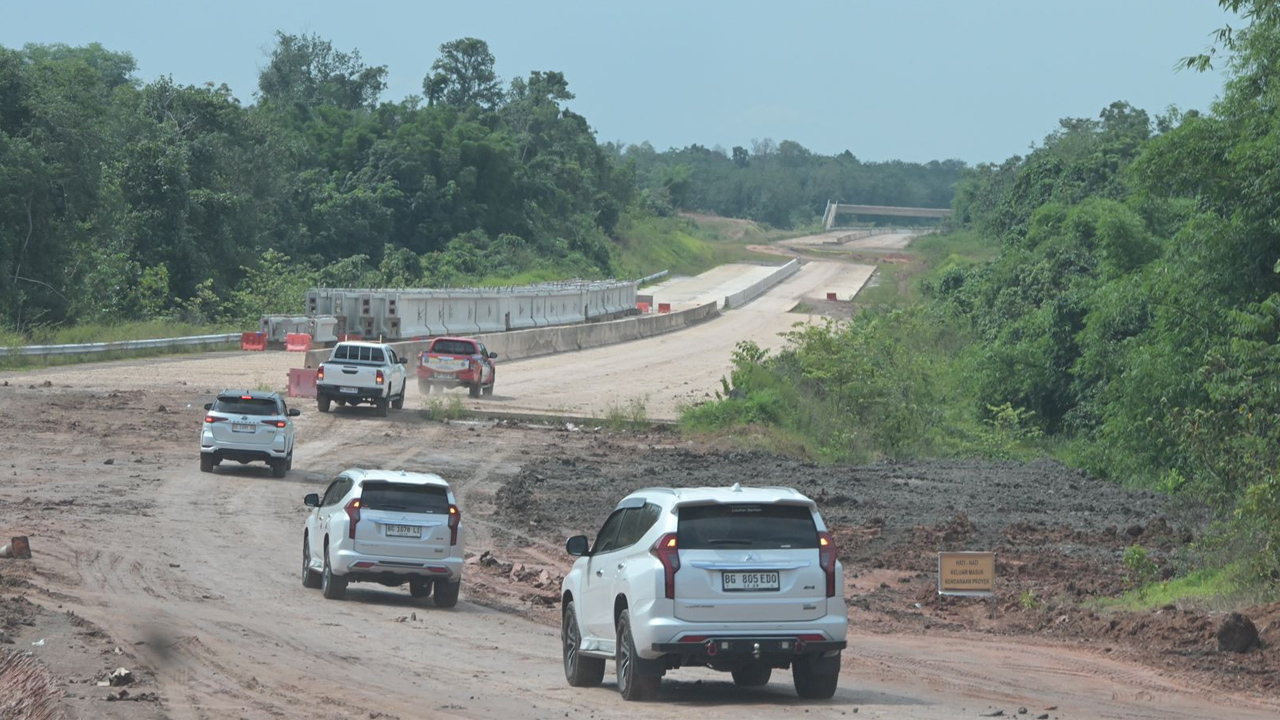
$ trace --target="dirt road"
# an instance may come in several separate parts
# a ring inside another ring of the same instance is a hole
[[[536,427],[430,423],[409,411],[381,420],[361,411],[322,415],[303,402],[294,472],[281,481],[259,466],[199,473],[195,449],[203,402],[221,385],[278,384],[294,356],[226,353],[196,358],[133,361],[0,375],[0,535],[29,534],[35,555],[31,561],[0,560],[0,717],[143,718],[688,718],[795,717],[950,718],[1026,712],[1030,718],[1271,718],[1280,712],[1274,647],[1280,643],[1280,608],[1264,627],[1269,648],[1237,657],[1215,653],[1205,615],[1176,612],[1141,622],[1073,610],[1072,594],[1119,587],[1117,549],[1130,540],[1114,528],[1135,523],[1151,547],[1174,547],[1197,526],[1176,516],[1168,530],[1157,499],[1104,486],[1059,467],[965,464],[828,469],[770,456],[729,452],[664,433],[562,432]],[[800,702],[783,671],[764,689],[738,689],[725,675],[689,668],[669,675],[656,706],[624,703],[611,682],[591,691],[567,687],[561,668],[555,593],[568,564],[561,538],[595,530],[610,504],[637,483],[726,483],[743,478],[800,486],[820,500],[845,549],[853,632],[839,692],[830,702]],[[358,465],[437,471],[455,484],[470,554],[460,606],[444,611],[412,600],[405,590],[355,585],[345,601],[328,601],[300,584],[303,494],[318,491],[341,469]],[[496,406],[597,411],[631,397],[649,395],[650,414],[659,415],[715,386],[736,338],[777,343],[776,333],[805,316],[787,312],[807,294],[871,268],[815,262],[764,298],[706,325],[659,339],[503,366]],[[1009,557],[1010,590],[994,602],[940,602],[929,588],[928,554],[945,543],[999,545]],[[121,665],[133,671],[134,683],[120,689],[96,684]],[[1042,607],[1018,603],[1026,588],[1044,592]],[[1163,639],[1175,626],[1190,633]]]

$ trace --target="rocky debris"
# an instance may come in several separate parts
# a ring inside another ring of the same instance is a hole
[[[1219,627],[1216,634],[1219,651],[1226,652],[1244,653],[1258,644],[1258,631],[1254,623],[1247,617],[1237,612],[1232,612],[1223,621]]]
[[[105,679],[98,682],[99,686],[121,687],[131,685],[134,681],[134,677],[131,671],[123,667],[119,667],[108,675]]]
[[[126,689],[122,689],[116,692],[110,694],[104,699],[107,701],[127,701],[150,702],[158,702],[160,699],[156,693],[151,692],[147,692],[136,694],[130,694]]]
[[[109,459],[104,460],[103,464],[106,465],[114,465],[115,461],[111,458],[107,458]]]
[[[25,536],[16,536],[11,538],[9,543],[0,548],[0,558],[21,559],[31,559],[32,555],[28,538]]]
[[[14,640],[6,633],[4,631],[0,631],[0,644],[14,644]]]

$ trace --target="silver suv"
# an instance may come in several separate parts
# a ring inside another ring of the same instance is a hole
[[[210,472],[225,459],[245,464],[252,462],[267,462],[276,478],[283,478],[292,467],[295,433],[293,418],[300,415],[299,410],[288,408],[284,400],[278,393],[242,390],[223,390],[213,403],[206,403],[201,442],[200,468],[202,472]]]
[[[848,625],[842,569],[835,545],[813,501],[793,489],[734,487],[729,488],[645,489],[632,493],[618,504],[589,548],[586,535],[569,538],[566,551],[579,558],[562,583],[562,644],[565,675],[571,686],[595,686],[602,682],[606,658],[615,660],[618,689],[626,700],[652,699],[665,672],[685,666],[704,666],[730,673],[738,686],[767,685],[774,669],[791,669],[796,692],[803,698],[829,699],[836,690]]]
[[[326,599],[342,599],[350,582],[373,582],[394,588],[407,583],[413,598],[432,596],[437,607],[453,607],[458,601],[464,557],[460,511],[449,484],[438,475],[399,471],[348,469],[332,481],[322,496],[314,492],[305,496],[304,504],[312,509],[306,520],[303,545],[302,580],[304,587],[321,588]]]

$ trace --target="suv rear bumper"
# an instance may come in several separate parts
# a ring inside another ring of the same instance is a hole
[[[419,559],[371,555],[341,549],[331,554],[330,560],[333,573],[353,582],[381,582],[385,584],[399,584],[412,578],[422,577],[435,578],[446,578],[451,582],[460,582],[464,560],[460,557],[450,557],[427,559]]]
[[[650,647],[654,652],[666,655],[678,655],[686,659],[682,664],[699,664],[718,659],[742,659],[783,660],[805,655],[823,655],[843,650],[847,647],[847,641],[808,641],[793,637],[765,636],[720,636],[694,642],[655,643]]]

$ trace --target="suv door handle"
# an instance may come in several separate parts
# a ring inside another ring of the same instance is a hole
[[[602,577],[603,573],[602,570],[597,570],[595,573],[597,577]]]
[[[625,564],[626,563],[620,563],[616,566],[618,570],[622,570],[624,568]]]

